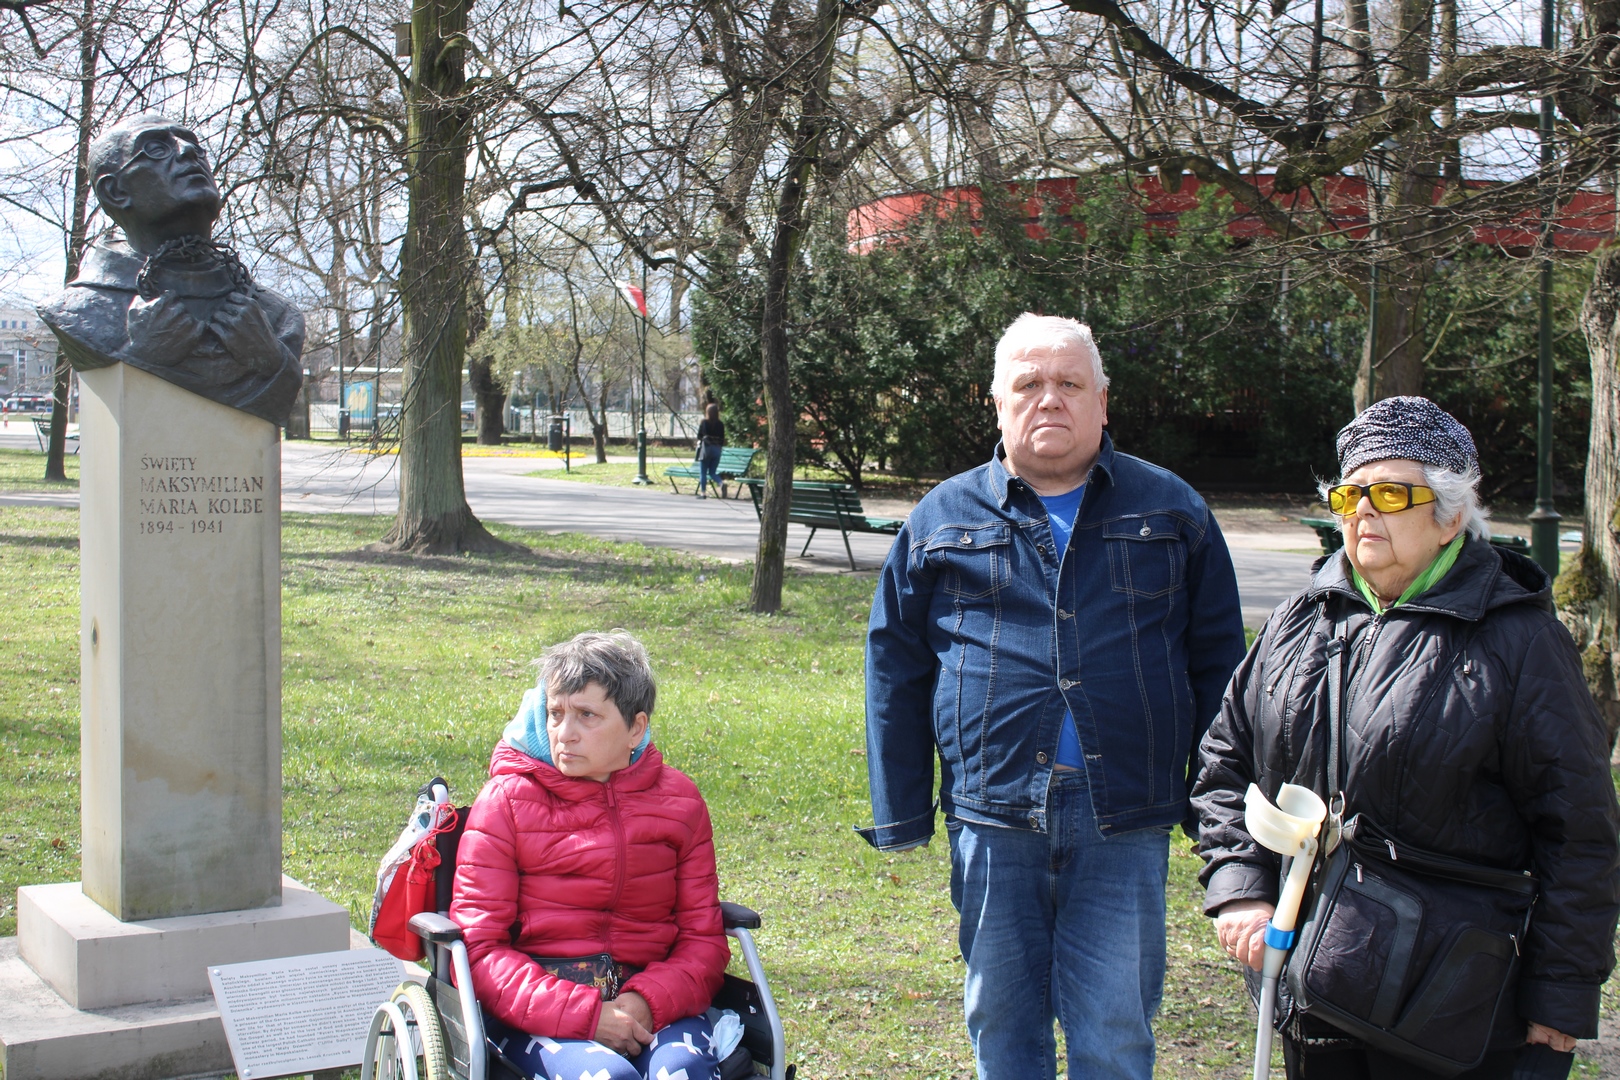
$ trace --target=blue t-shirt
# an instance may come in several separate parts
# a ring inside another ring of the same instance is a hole
[[[1085,492],[1084,483],[1072,491],[1058,496],[1039,496],[1047,511],[1057,559],[1061,566]],[[1066,710],[1062,723],[1056,757],[1056,764],[1076,768],[1084,768],[1084,760],[1071,711]]]

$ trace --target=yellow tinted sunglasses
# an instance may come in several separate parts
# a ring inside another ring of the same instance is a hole
[[[1331,512],[1339,516],[1349,516],[1355,513],[1362,497],[1370,499],[1372,507],[1382,513],[1393,513],[1403,511],[1413,506],[1436,501],[1434,491],[1429,487],[1402,482],[1381,481],[1368,485],[1340,484],[1328,489],[1328,502]]]

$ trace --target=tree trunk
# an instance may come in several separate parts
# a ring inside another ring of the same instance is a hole
[[[760,514],[760,531],[750,601],[752,611],[769,614],[781,609],[796,434],[796,411],[792,402],[786,329],[788,284],[807,220],[808,187],[819,144],[828,122],[825,102],[843,8],[840,0],[818,0],[812,56],[815,65],[786,161],[777,205],[775,227],[767,262],[761,318],[762,382],[767,425],[766,479]]]
[[[499,445],[505,430],[504,419],[508,394],[504,382],[496,376],[491,359],[488,355],[469,360],[467,367],[469,386],[473,393],[476,405],[477,444],[482,445]]]
[[[1425,264],[1401,256],[1396,249],[1391,249],[1393,256],[1381,264],[1377,291],[1376,320],[1369,319],[1354,388],[1355,408],[1358,413],[1376,401],[1393,396],[1422,394],[1424,345],[1422,331],[1426,281]]]
[[[80,89],[77,121],[74,187],[70,213],[65,283],[77,278],[87,242],[88,204],[91,186],[89,160],[99,47],[93,0],[82,0],[80,28]],[[53,383],[53,402],[47,449],[45,480],[65,482],[65,448],[72,374],[65,356],[58,350]]]
[[[1436,252],[1447,242],[1449,232],[1434,213],[1433,194],[1440,177],[1419,143],[1412,147],[1401,145],[1388,152],[1396,165],[1392,182],[1375,209],[1380,218],[1371,256],[1377,261],[1376,318],[1369,317],[1354,389],[1357,413],[1376,401],[1393,396],[1419,395],[1423,392],[1425,345],[1423,335],[1426,287],[1433,273]]]
[[[599,422],[592,422],[592,429],[593,447],[597,464],[607,464],[606,444],[607,430],[606,420]]]
[[[1620,729],[1620,247],[1607,247],[1597,256],[1593,280],[1582,308],[1581,323],[1591,356],[1592,419],[1586,475],[1583,544],[1580,552],[1561,573],[1554,591],[1560,615],[1581,650],[1584,675],[1608,726],[1611,748]]]
[[[399,506],[394,526],[379,545],[386,550],[433,554],[513,549],[488,534],[466,503],[460,456],[460,385],[467,340],[466,288],[472,270],[463,218],[468,144],[468,105],[464,96],[464,48],[445,39],[464,35],[470,0],[414,0],[412,11],[412,77],[408,104],[408,221],[402,247],[399,285],[404,328],[404,387],[401,423]]]
[[[468,386],[474,396],[476,441],[479,445],[498,446],[506,429],[504,421],[508,389],[507,382],[499,376],[494,366],[492,354],[485,348],[474,349],[488,328],[488,314],[480,281],[469,279],[468,302],[467,364]],[[508,304],[508,326],[517,325],[510,318],[512,305]]]

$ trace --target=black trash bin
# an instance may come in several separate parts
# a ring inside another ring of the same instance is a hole
[[[549,451],[562,451],[564,444],[564,417],[560,415],[554,415],[549,418],[547,445]]]

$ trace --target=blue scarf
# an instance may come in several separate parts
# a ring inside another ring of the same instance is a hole
[[[503,738],[516,749],[547,764],[553,764],[546,722],[545,690],[541,687],[535,687],[526,691],[517,714],[503,731]],[[651,743],[650,722],[641,741],[631,753],[630,763],[634,764]]]

